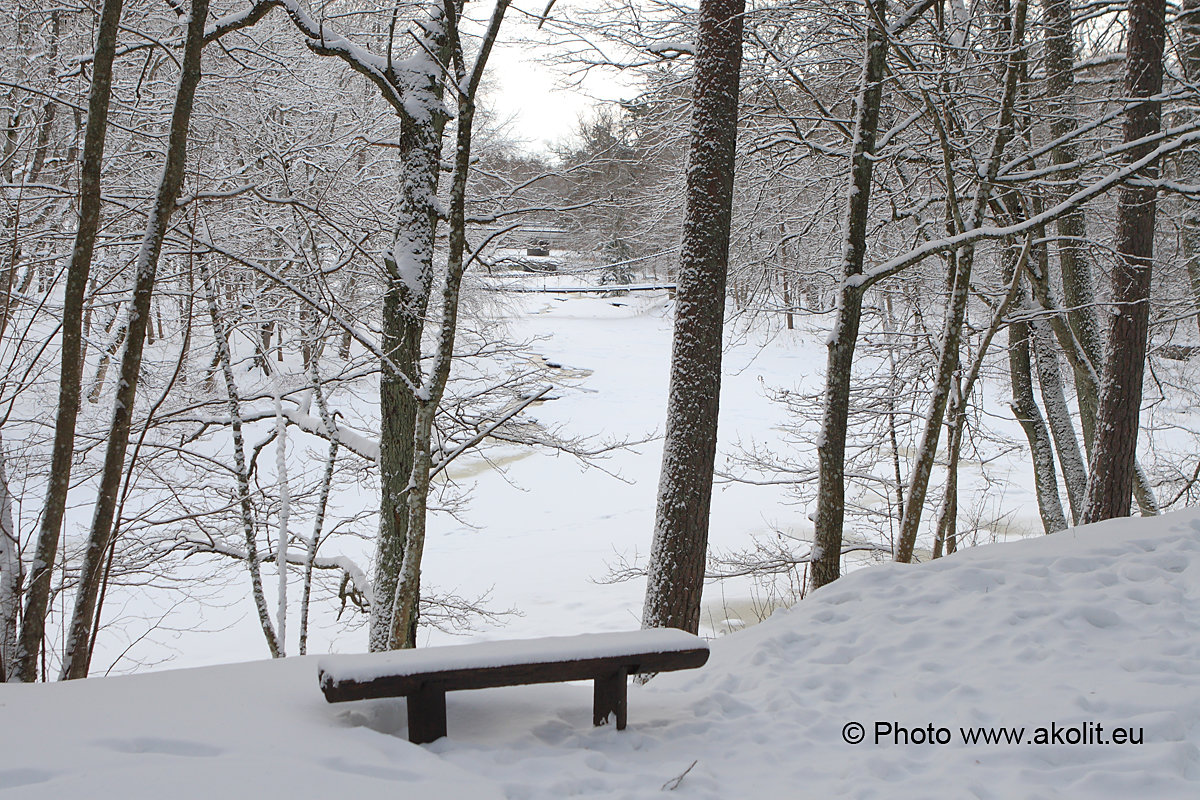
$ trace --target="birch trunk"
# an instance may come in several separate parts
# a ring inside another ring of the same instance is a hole
[[[320,381],[318,355],[314,355],[308,365],[313,394],[322,424],[329,437],[329,445],[313,522],[313,530],[305,555],[299,629],[298,651],[300,655],[306,655],[311,592],[314,567],[321,539],[339,445],[334,421],[328,407]]]
[[[1046,411],[1046,418],[1067,492],[1072,521],[1078,524],[1082,511],[1087,481],[1087,469],[1082,457],[1071,414],[1065,398],[1064,384],[1049,324],[1045,319],[1037,319],[1029,323],[1032,335],[1030,339],[1040,392]],[[1025,308],[1032,313],[1032,305],[1027,303]]]
[[[287,592],[289,539],[288,527],[290,518],[291,502],[287,466],[287,425],[283,413],[281,393],[279,387],[278,373],[274,373],[272,377],[273,399],[275,413],[276,453],[276,468],[279,497],[278,525],[275,560],[278,571],[276,625],[276,634],[279,657],[286,657]]]
[[[1066,523],[1059,495],[1054,464],[1054,448],[1034,395],[1031,362],[1032,325],[1023,319],[1010,322],[1008,356],[1012,398],[1011,408],[1029,443],[1035,482],[1035,491],[1044,531],[1048,534],[1066,528]],[[1027,312],[1030,302],[1024,297],[1019,309]],[[1022,295],[1028,295],[1027,289],[1022,288]]]
[[[240,401],[232,367],[232,358],[228,343],[229,339],[220,315],[212,278],[204,261],[199,260],[199,270],[208,305],[216,350],[215,362],[223,375],[227,396],[233,445],[234,468],[238,489],[238,502],[245,545],[245,560],[251,583],[252,594],[261,627],[271,656],[279,657],[280,650],[270,617],[262,582],[253,512],[250,500],[249,476],[245,461],[245,448],[240,410]]]

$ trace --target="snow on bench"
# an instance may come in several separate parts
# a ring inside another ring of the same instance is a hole
[[[651,673],[701,667],[710,655],[707,643],[692,634],[674,629],[652,629],[636,631],[516,640],[327,657],[318,660],[320,686],[329,703],[384,697],[406,697],[410,742],[427,743],[446,735],[445,695],[446,691],[594,679],[593,723],[599,727],[614,717],[618,731],[627,727],[627,678],[630,674]]]

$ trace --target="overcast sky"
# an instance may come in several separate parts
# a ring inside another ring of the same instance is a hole
[[[489,59],[490,91],[486,100],[501,118],[512,118],[511,129],[516,137],[526,141],[530,149],[541,150],[570,136],[581,114],[585,114],[599,99],[612,100],[632,97],[635,92],[614,75],[590,74],[581,88],[571,88],[564,68],[549,64],[548,49],[553,47],[554,34],[537,30],[526,11],[538,16],[545,7],[545,0],[523,0],[507,15],[501,38]],[[556,0],[556,10],[561,6],[588,0]],[[489,12],[491,4],[479,4]]]

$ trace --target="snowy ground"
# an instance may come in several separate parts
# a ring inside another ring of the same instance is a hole
[[[553,399],[530,410],[541,422],[571,435],[644,442],[587,467],[573,458],[544,450],[510,448],[491,451],[490,461],[467,454],[447,471],[450,479],[469,494],[469,503],[456,515],[433,515],[424,559],[423,586],[472,598],[489,591],[487,606],[494,611],[516,610],[497,625],[481,625],[469,635],[479,640],[622,630],[638,626],[645,582],[603,583],[610,570],[623,563],[644,563],[652,535],[671,344],[671,305],[665,292],[639,292],[621,296],[537,294],[505,295],[500,307],[513,339],[533,341],[532,349],[547,361],[561,366]],[[117,623],[98,639],[95,672],[144,671],[147,667],[200,666],[260,658],[266,653],[242,567],[226,563],[227,586],[213,586],[205,598],[173,596],[150,608],[141,586],[106,606],[106,623]],[[789,421],[784,409],[767,397],[769,387],[801,393],[818,391],[825,362],[823,320],[800,318],[798,330],[744,333],[732,324],[724,358],[718,467],[739,445],[767,442],[780,449],[780,427]],[[748,548],[755,537],[769,537],[777,530],[803,537],[811,534],[808,512],[784,487],[721,483],[714,492],[710,539],[715,551]],[[987,478],[968,452],[961,468],[962,516],[988,518],[1007,510],[1001,524],[967,539],[1027,535],[1039,530],[1026,453],[1019,447],[995,454]],[[745,579],[708,588],[701,625],[709,636],[756,621],[772,601],[791,597],[769,598]],[[336,620],[337,599],[318,596],[309,653],[354,652],[366,649],[361,615],[347,614]],[[372,554],[371,520],[357,526],[367,539],[333,538],[321,550],[323,556],[347,556],[366,566]],[[336,496],[330,506],[335,519],[378,506],[374,490]],[[563,274],[518,277],[524,288],[579,286],[595,282]],[[378,407],[373,398],[333,398],[349,414]],[[880,531],[849,519],[848,535],[882,542]],[[443,644],[462,640],[426,627],[421,644]],[[1007,424],[1014,439],[1021,435],[1006,408],[992,408],[995,424]],[[291,445],[293,451],[325,449],[316,438]],[[264,585],[274,591],[273,566],[264,566]],[[294,579],[290,592],[294,615],[301,589]],[[297,624],[291,624],[288,648],[295,653]],[[870,504],[874,499],[851,496],[850,500]],[[988,395],[1004,400],[1003,388]]]
[[[315,657],[34,686],[0,685],[0,794],[5,798],[85,797],[118,800],[252,797],[467,798],[659,797],[664,790],[695,798],[1099,798],[1188,798],[1200,795],[1200,515],[1187,511],[1152,520],[1121,520],[1020,542],[975,548],[924,566],[885,565],[855,572],[756,627],[715,640],[710,663],[699,671],[661,675],[645,687],[631,687],[628,731],[590,727],[590,686],[521,687],[450,694],[448,738],[424,747],[406,743],[402,700],[326,706],[317,688]],[[876,742],[876,722],[947,730],[948,745],[895,744],[889,735]],[[965,745],[959,728],[1005,725],[1026,728],[1018,744]],[[1071,728],[1107,740],[1120,725],[1142,744],[1068,744]],[[1054,725],[1065,743],[1033,744],[1038,728]],[[856,746],[842,740],[852,721],[864,725],[866,740]]]

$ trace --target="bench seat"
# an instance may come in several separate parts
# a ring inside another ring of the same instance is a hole
[[[631,674],[660,672],[700,667],[708,660],[708,644],[694,635],[671,628],[635,631],[493,642],[354,655],[327,656],[318,661],[320,686],[329,703],[384,697],[406,697],[410,740],[419,744],[446,736],[445,693],[449,691],[542,683],[594,680],[593,723],[602,726],[612,717],[619,731],[627,726],[627,677]]]

